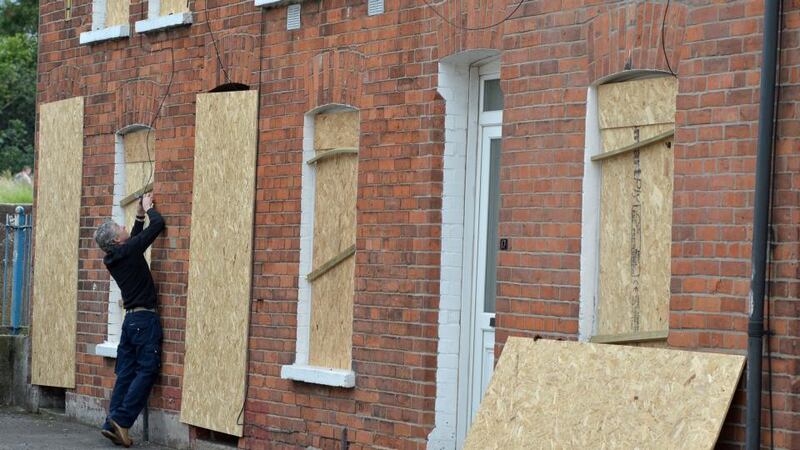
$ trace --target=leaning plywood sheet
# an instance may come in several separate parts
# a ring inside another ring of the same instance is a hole
[[[40,105],[38,187],[36,208],[32,324],[32,384],[75,388],[75,358],[77,311],[78,261],[83,145],[83,124],[84,102],[81,97]]]
[[[315,155],[322,158],[315,163],[316,183],[316,195],[314,219],[313,266],[315,270],[341,255],[355,244],[356,220],[357,154],[338,154],[325,158],[324,154],[345,148],[358,149],[360,128],[358,112],[336,112],[318,115],[315,120]],[[309,361],[310,365],[350,370],[351,362],[355,257],[351,255],[327,272],[312,281],[312,299]]]
[[[641,149],[619,155],[603,161],[600,230],[600,270],[597,333],[603,335],[667,329],[669,312],[672,206],[673,182],[672,170],[673,166],[671,148],[663,140]]]
[[[744,365],[744,356],[573,342],[510,338],[506,344],[491,381],[466,440],[465,450],[549,448],[589,449],[676,448],[709,449],[714,446]]]
[[[257,91],[240,91],[197,95],[196,134],[187,302],[186,340],[181,416],[183,422],[228,434],[242,436],[242,427],[238,419],[245,397],[247,337],[250,298],[257,125]]]

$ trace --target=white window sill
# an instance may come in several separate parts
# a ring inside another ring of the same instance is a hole
[[[283,365],[281,371],[281,378],[285,379],[313,384],[347,388],[351,388],[355,386],[355,375],[352,370],[334,369],[303,365],[294,364],[292,365]]]
[[[95,350],[95,355],[116,359],[117,355],[117,347],[119,343],[115,342],[106,341],[101,344],[96,345]]]
[[[158,31],[180,26],[189,25],[193,23],[193,17],[191,12],[185,12],[166,15],[135,22],[135,31],[138,33],[144,33]]]
[[[110,27],[80,33],[79,42],[82,45],[106,41],[128,37],[130,34],[130,29],[129,25],[119,25]]]
[[[255,0],[255,6],[270,7],[278,6],[291,3],[302,3],[302,0]]]

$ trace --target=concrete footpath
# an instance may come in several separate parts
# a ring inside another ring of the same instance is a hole
[[[15,408],[0,408],[0,449],[52,450],[91,449],[120,449],[100,434],[99,428],[91,427],[72,421],[65,417],[55,414],[31,414]],[[168,447],[147,443],[135,442],[131,448],[146,449],[159,449],[168,450]]]

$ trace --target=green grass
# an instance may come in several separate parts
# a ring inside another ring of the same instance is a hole
[[[32,187],[22,183],[18,183],[9,177],[0,177],[0,203],[13,204],[28,204],[32,203],[33,197],[33,192]]]

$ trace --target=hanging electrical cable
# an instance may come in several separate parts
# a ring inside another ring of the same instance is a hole
[[[443,20],[452,26],[459,29],[467,31],[476,31],[490,29],[496,27],[505,22],[511,19],[514,14],[518,11],[521,6],[526,0],[519,0],[519,1],[511,12],[501,20],[497,22],[490,25],[478,27],[466,27],[456,24],[442,14],[432,5],[427,0],[423,0],[423,3],[429,8],[438,16]]]
[[[665,23],[667,15],[670,5],[670,0],[668,0],[664,9],[664,14],[662,19],[661,30],[661,46],[665,61],[665,62],[670,73],[673,77],[677,77],[676,73],[672,69],[666,50],[665,43]]]

